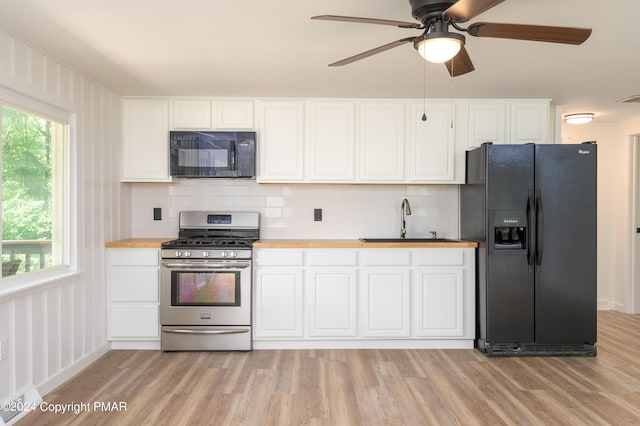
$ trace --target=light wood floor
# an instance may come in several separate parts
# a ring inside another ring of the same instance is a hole
[[[202,352],[164,353],[157,351],[111,351],[71,380],[43,398],[47,403],[89,402],[92,409],[78,414],[30,413],[18,425],[107,425],[120,424],[143,425],[292,425],[296,424],[335,425],[623,425],[640,424],[640,315],[627,315],[614,312],[598,312],[598,356],[594,358],[488,358],[474,350],[292,350],[233,353]],[[92,404],[96,402],[126,402],[126,412],[94,411]]]

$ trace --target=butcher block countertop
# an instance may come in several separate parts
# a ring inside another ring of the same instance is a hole
[[[375,243],[365,242],[355,239],[262,239],[254,243],[253,248],[473,248],[477,247],[477,243],[470,241],[440,242],[393,242]],[[168,237],[166,238],[132,238],[109,242],[104,245],[108,248],[160,248],[162,242],[168,241],[175,238]]]
[[[377,243],[364,242],[357,239],[262,239],[254,243],[253,248],[473,248],[477,247],[477,243],[472,241],[440,242],[391,242]]]
[[[159,249],[162,242],[169,241],[176,238],[174,237],[169,237],[165,238],[132,238],[115,241],[108,242],[105,244],[106,248],[155,248]]]

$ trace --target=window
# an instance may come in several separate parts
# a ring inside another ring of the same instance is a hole
[[[13,105],[1,104],[0,121],[2,150],[1,154],[2,172],[1,181],[2,209],[2,252],[3,278],[68,265],[67,217],[68,181],[68,124],[57,118],[53,119],[45,115],[22,109]]]

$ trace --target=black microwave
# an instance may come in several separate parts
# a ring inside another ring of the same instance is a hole
[[[256,132],[206,131],[170,131],[169,143],[170,155],[170,176],[184,178],[255,178],[255,158]]]

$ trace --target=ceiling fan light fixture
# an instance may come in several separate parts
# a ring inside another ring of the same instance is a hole
[[[460,34],[448,32],[434,32],[424,34],[416,39],[413,44],[415,48],[425,60],[435,63],[442,63],[450,60],[458,54],[464,44],[465,40],[464,36]]]
[[[594,114],[592,113],[577,113],[573,114],[568,114],[564,116],[564,121],[569,124],[583,124],[591,122],[594,118]]]

